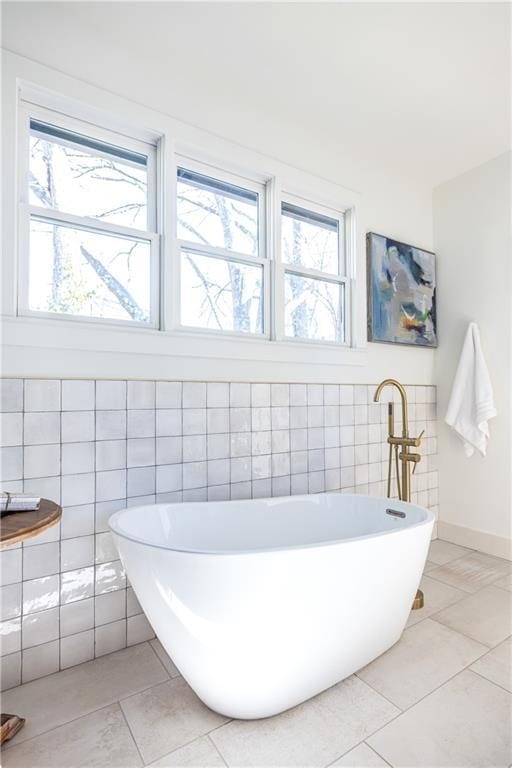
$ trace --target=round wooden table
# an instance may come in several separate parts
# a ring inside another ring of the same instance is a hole
[[[19,512],[3,513],[0,522],[0,549],[10,546],[31,538],[46,530],[59,522],[62,514],[62,508],[51,500],[41,499],[38,510]],[[24,726],[25,719],[14,714],[1,713],[0,745],[11,738]]]

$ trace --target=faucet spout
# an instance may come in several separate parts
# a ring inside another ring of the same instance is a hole
[[[378,402],[382,391],[387,386],[394,386],[399,392],[401,397],[402,419],[402,433],[403,437],[408,437],[408,409],[406,392],[404,386],[394,379],[384,379],[378,386],[374,395],[374,402]]]

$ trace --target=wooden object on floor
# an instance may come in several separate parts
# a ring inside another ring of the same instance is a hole
[[[38,510],[8,513],[0,518],[0,548],[16,544],[33,537],[56,524],[61,520],[62,510],[58,504],[42,498]],[[1,713],[0,744],[12,738],[25,724],[25,719],[16,715]]]
[[[23,726],[25,722],[25,718],[21,718],[16,715],[1,713],[0,740],[0,745],[14,736]]]
[[[62,511],[60,506],[53,502],[46,499],[41,499],[39,509],[30,511],[14,512],[3,515],[0,520],[0,544],[1,548],[15,544],[35,536],[59,522]]]

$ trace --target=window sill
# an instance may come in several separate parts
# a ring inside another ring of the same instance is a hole
[[[118,378],[244,380],[340,381],[340,368],[347,366],[364,366],[367,359],[366,349],[302,341],[270,341],[263,339],[213,335],[192,331],[164,331],[130,326],[116,327],[98,323],[80,323],[61,319],[3,316],[2,321],[3,351],[2,376],[53,377]]]

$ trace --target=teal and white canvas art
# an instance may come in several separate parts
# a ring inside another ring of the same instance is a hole
[[[374,233],[368,233],[367,238],[368,310],[368,340],[372,341],[431,347],[437,347],[436,290],[436,267],[435,254]]]

